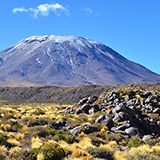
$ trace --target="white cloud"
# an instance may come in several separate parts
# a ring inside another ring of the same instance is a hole
[[[20,12],[27,12],[28,10],[22,7],[20,8],[15,8],[11,11],[13,11],[13,13]]]
[[[90,8],[89,7],[82,9],[88,14],[86,15],[91,14],[93,13],[93,10]]]
[[[60,3],[51,4],[45,3],[47,4],[42,4],[38,6],[35,8],[23,9],[25,8],[17,8],[13,9],[13,13],[15,13],[19,11],[20,12],[29,12],[33,14],[34,18],[37,18],[39,16],[43,16],[45,17],[49,15],[51,11],[52,12],[53,12],[58,16],[60,16],[62,12],[63,13],[67,14],[69,13],[68,9],[59,4]]]

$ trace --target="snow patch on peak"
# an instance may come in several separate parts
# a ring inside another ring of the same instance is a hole
[[[42,65],[42,63],[39,59],[38,57],[36,60],[38,64]]]
[[[54,41],[58,43],[69,42],[69,44],[74,46],[75,47],[87,47],[85,46],[91,47],[93,45],[97,44],[101,44],[101,43],[94,41],[90,39],[77,36],[65,36],[49,35],[46,35],[42,36],[32,36],[23,40],[22,42],[25,43],[39,42],[39,43],[43,42],[47,40],[52,41]]]
[[[28,38],[27,37],[24,41],[24,43],[31,43],[36,41],[41,42],[45,41],[50,37],[47,35],[43,36],[32,36]]]

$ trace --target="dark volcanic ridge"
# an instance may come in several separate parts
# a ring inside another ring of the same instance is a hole
[[[146,68],[125,58],[110,48],[103,44],[86,38],[73,36],[55,36],[51,35],[49,36],[33,36],[23,40],[19,42],[13,46],[4,50],[0,52],[0,86],[23,86],[46,85],[73,86],[77,86],[89,84],[108,85],[122,84],[131,83],[149,83],[160,82],[160,75],[152,72]]]
[[[153,84],[135,84],[119,85],[107,86],[91,85],[87,85],[76,87],[65,87],[53,86],[33,87],[0,87],[0,102],[3,102],[4,99],[4,103],[14,103],[12,102],[20,103],[24,103],[28,102],[28,103],[32,102],[33,103],[37,102],[41,102],[68,103],[76,103],[80,100],[87,97],[92,96],[98,96],[103,92],[107,91],[120,90],[126,91],[130,90],[141,89],[148,91],[159,91],[160,93],[160,83],[157,83]]]

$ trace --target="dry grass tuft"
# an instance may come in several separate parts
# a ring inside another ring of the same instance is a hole
[[[90,138],[86,137],[82,139],[79,143],[79,147],[83,149],[91,148],[95,148],[96,146],[93,145]]]

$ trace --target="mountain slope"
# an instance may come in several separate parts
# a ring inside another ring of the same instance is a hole
[[[51,35],[49,36],[33,36],[23,40],[19,42],[13,46],[7,49],[0,52],[0,85],[23,85],[50,85],[75,86],[86,84],[94,84],[109,85],[116,84],[135,83],[139,83],[160,82],[160,75],[152,72],[146,68],[138,64],[128,60],[110,48],[98,42],[87,39],[82,37],[70,36],[55,36]]]

